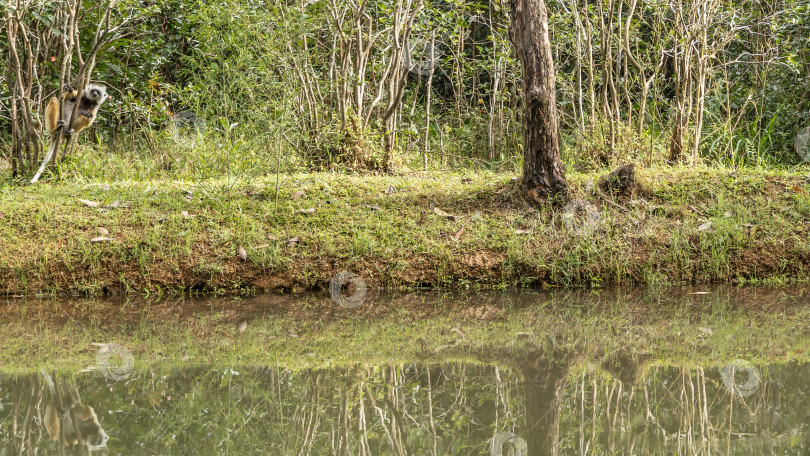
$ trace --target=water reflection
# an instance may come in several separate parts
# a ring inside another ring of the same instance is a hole
[[[124,454],[431,455],[589,455],[687,454],[694,455],[809,454],[807,429],[810,424],[810,367],[797,363],[762,365],[683,367],[655,365],[649,358],[618,352],[598,365],[580,360],[574,353],[556,350],[515,355],[500,366],[463,363],[390,365],[295,371],[272,368],[226,366],[140,371],[117,383],[95,371],[70,375],[44,372],[0,377],[0,443],[6,454]],[[730,381],[747,386],[743,395],[728,386]]]

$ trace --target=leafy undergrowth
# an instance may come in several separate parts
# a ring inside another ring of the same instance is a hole
[[[569,174],[574,196],[594,206],[590,224],[580,215],[569,219],[561,208],[531,208],[514,191],[513,175],[485,173],[414,173],[392,176],[321,173],[283,175],[277,188],[275,176],[238,180],[59,183],[0,187],[0,289],[9,294],[65,293],[112,294],[123,292],[154,293],[324,289],[339,270],[356,272],[373,288],[452,287],[456,288],[555,285],[658,284],[720,282],[805,282],[810,275],[810,182],[805,171],[716,170],[705,168],[658,168],[637,170],[643,191],[631,196],[607,195],[598,190],[598,174]]]

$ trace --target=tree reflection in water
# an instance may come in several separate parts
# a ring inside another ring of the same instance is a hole
[[[139,372],[121,383],[90,373],[58,376],[73,397],[96,409],[111,453],[142,454],[196,454],[429,455],[489,455],[492,437],[499,432],[512,432],[526,441],[529,455],[586,454],[624,455],[643,454],[805,454],[808,450],[809,400],[808,366],[796,363],[757,366],[761,376],[757,389],[748,396],[733,393],[722,381],[722,366],[700,367],[651,366],[651,360],[628,353],[619,353],[595,362],[582,360],[570,352],[530,352],[497,365],[461,363],[358,366],[335,369],[292,371],[266,368],[202,367]],[[89,454],[88,445],[69,447],[59,440],[52,441],[45,427],[49,388],[41,373],[0,377],[0,442],[5,454]],[[514,452],[515,447],[506,443],[503,454]]]

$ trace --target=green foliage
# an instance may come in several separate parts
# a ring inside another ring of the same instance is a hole
[[[246,0],[216,2],[172,1],[120,4],[133,14],[132,32],[106,47],[94,71],[94,79],[108,84],[111,95],[96,123],[81,140],[140,163],[140,175],[173,175],[171,170],[196,168],[201,179],[218,172],[240,176],[303,167],[346,170],[383,168],[384,136],[394,134],[394,145],[407,167],[467,167],[517,171],[521,165],[523,143],[521,73],[509,40],[508,3],[497,1],[488,3],[428,1],[416,13],[409,41],[405,91],[392,131],[381,121],[388,96],[387,85],[378,86],[391,58],[393,16],[397,2],[379,0],[365,3],[360,23],[354,23],[352,5],[315,2],[276,4]],[[566,164],[586,171],[627,161],[662,163],[666,158],[672,127],[674,76],[670,53],[677,43],[672,11],[657,0],[640,5],[626,25],[628,46],[641,69],[630,66],[618,48],[619,20],[627,20],[609,0],[600,0],[587,6],[550,4],[550,30],[556,68],[563,154]],[[718,46],[710,60],[699,153],[705,162],[726,166],[783,166],[797,163],[793,142],[797,131],[810,123],[810,7],[800,0],[782,0],[766,8],[741,0],[719,7],[712,19],[708,38],[730,37]],[[161,130],[171,127],[173,113],[192,110],[207,122],[208,130],[199,148],[177,151]],[[44,54],[36,56],[38,81],[43,91],[34,99],[37,114],[57,87],[59,62]],[[26,18],[31,26],[51,27],[60,2],[43,4]],[[372,32],[380,38],[366,49],[354,44],[340,49],[336,36],[369,37]],[[361,104],[338,102],[344,87],[366,84]],[[368,63],[362,73],[345,73],[344,59],[352,60],[368,51]],[[10,98],[8,74],[0,75],[0,107],[7,108]],[[380,100],[366,121],[363,111],[382,87]],[[87,46],[95,28],[84,26],[79,40]],[[686,141],[696,137],[694,115],[687,122]],[[68,170],[85,173],[92,164],[67,164]],[[0,114],[0,126],[8,132],[10,119]],[[7,148],[8,138],[0,134],[0,147]],[[733,15],[736,26],[731,34],[728,22]],[[11,56],[2,51],[0,63]],[[646,99],[641,88],[648,81]],[[88,9],[98,2],[86,0]],[[433,75],[428,93],[429,69]]]

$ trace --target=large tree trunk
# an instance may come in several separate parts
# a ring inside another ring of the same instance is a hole
[[[556,103],[555,71],[549,37],[547,12],[544,0],[511,0],[510,36],[522,65],[522,74],[526,100],[524,122],[524,170],[522,183],[530,198],[537,203],[541,203],[550,198],[563,202],[568,197],[568,187],[559,153],[559,141],[557,128],[558,118]]]

